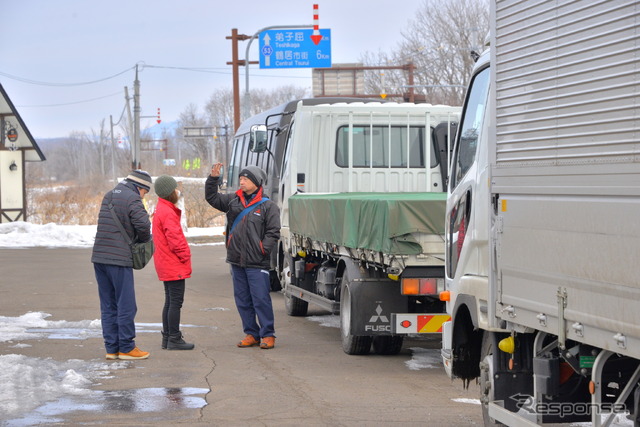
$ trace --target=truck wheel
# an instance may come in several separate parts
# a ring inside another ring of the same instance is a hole
[[[403,343],[403,336],[395,335],[389,336],[375,336],[373,339],[373,350],[376,354],[383,355],[396,355],[401,351]]]
[[[494,383],[493,384],[494,373],[493,354],[494,352],[492,334],[489,332],[484,332],[482,340],[480,370],[480,398],[482,409],[483,420],[485,426],[491,426],[502,425],[502,424],[489,417],[488,408],[488,403],[495,400]]]
[[[372,341],[372,336],[358,336],[352,335],[350,331],[351,319],[351,295],[348,285],[349,281],[346,270],[342,280],[340,303],[340,313],[342,346],[344,353],[351,355],[364,355],[369,353]]]
[[[284,290],[284,298],[286,311],[289,316],[306,316],[308,309],[308,302],[290,295],[291,288],[288,286],[292,284],[293,270],[292,272],[293,261],[291,256],[285,254],[283,261],[283,265],[281,275],[281,284]]]

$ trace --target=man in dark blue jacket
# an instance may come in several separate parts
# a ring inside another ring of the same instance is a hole
[[[272,349],[275,344],[274,316],[270,294],[270,281],[271,253],[276,250],[280,234],[280,215],[278,206],[263,195],[263,184],[267,178],[265,172],[256,166],[248,166],[239,173],[239,190],[233,194],[222,194],[218,192],[221,164],[214,165],[205,185],[205,198],[210,205],[227,214],[226,240],[227,254],[227,261],[231,266],[235,302],[242,320],[245,338],[238,343],[237,347],[248,347],[259,345],[263,349]]]
[[[151,239],[150,223],[149,216],[142,202],[143,198],[149,191],[153,181],[147,172],[135,169],[120,183],[104,196],[99,213],[97,231],[91,260],[93,264],[99,292],[102,327],[107,359],[146,359],[150,354],[137,348],[135,344],[135,317],[137,310],[134,287],[133,262],[131,249],[121,232],[113,217],[109,205],[113,206],[116,215],[132,242],[145,242]]]

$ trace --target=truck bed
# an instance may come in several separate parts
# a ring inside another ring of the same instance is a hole
[[[492,43],[494,55],[496,123],[493,149],[489,150],[492,165],[491,191],[496,201],[495,246],[493,250],[498,268],[492,278],[496,284],[497,314],[504,320],[623,354],[640,357],[640,286],[639,277],[640,233],[640,158],[638,154],[640,122],[640,89],[637,27],[640,19],[636,2],[584,2],[579,6],[548,7],[539,3],[529,9],[509,2],[500,2],[495,10],[500,24]]]
[[[333,194],[299,194],[289,198],[290,216],[290,229],[293,234],[317,241],[354,249],[364,249],[390,255],[417,255],[436,252],[443,256],[444,215],[446,202],[446,193],[337,193]],[[437,248],[424,248],[420,234],[436,235]]]

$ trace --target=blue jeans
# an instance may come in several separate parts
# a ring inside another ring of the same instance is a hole
[[[275,336],[274,321],[274,316],[270,294],[270,278],[268,270],[253,268],[243,268],[232,264],[231,268],[234,290],[234,296],[237,308],[242,321],[244,333],[253,336],[257,339]]]
[[[94,263],[94,269],[99,291],[102,327],[106,353],[130,352],[135,346],[135,316],[137,312],[137,308],[135,296],[133,271],[132,267],[124,267],[104,264]]]

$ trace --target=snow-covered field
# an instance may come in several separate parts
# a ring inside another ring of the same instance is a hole
[[[60,225],[52,223],[42,225],[38,224],[34,224],[27,222],[18,221],[14,222],[0,224],[0,247],[20,248],[37,247],[89,247],[93,246],[97,225]],[[225,227],[195,228],[189,228],[185,237],[212,236],[222,236]]]

